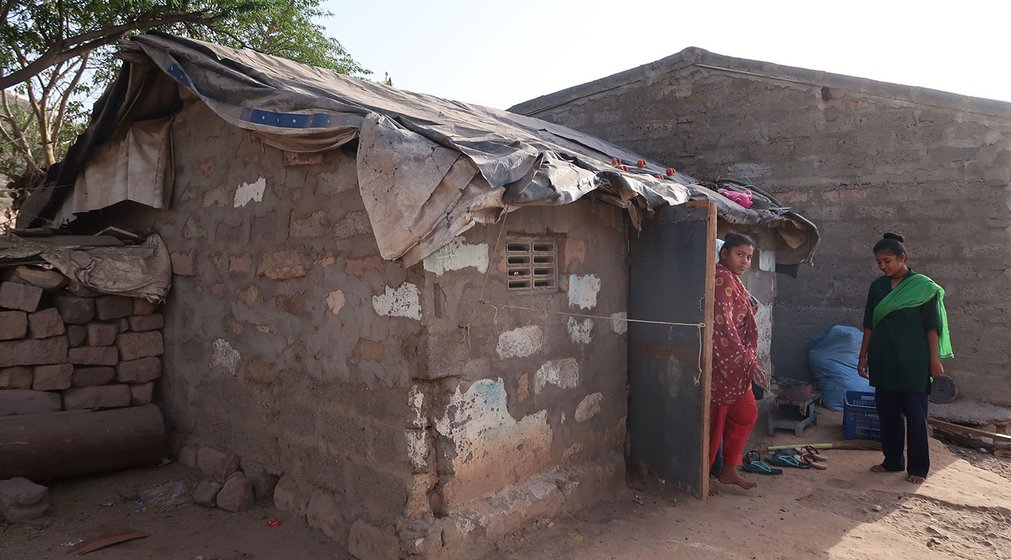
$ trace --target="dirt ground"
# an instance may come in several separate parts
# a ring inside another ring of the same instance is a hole
[[[135,530],[149,533],[149,537],[117,545],[82,556],[96,560],[158,559],[173,560],[215,560],[322,559],[347,560],[348,556],[324,535],[274,508],[271,502],[263,502],[253,509],[234,514],[189,503],[173,505],[162,499],[151,499],[141,505],[137,501],[145,492],[182,481],[191,491],[200,479],[196,471],[180,464],[174,463],[157,468],[135,469],[94,476],[77,478],[49,485],[51,508],[45,517],[25,524],[5,526],[0,522],[0,560],[33,560],[65,558],[70,546],[78,541]],[[267,524],[272,518],[282,523],[275,528]]]
[[[826,451],[828,470],[789,470],[780,476],[746,475],[760,486],[751,492],[717,484],[721,495],[703,502],[666,488],[654,481],[632,481],[628,497],[574,516],[549,521],[499,542],[496,550],[488,559],[548,558],[558,560],[669,559],[673,558],[751,560],[808,558],[813,559],[1011,559],[1011,461],[931,440],[932,472],[926,483],[919,486],[904,481],[904,473],[870,473],[867,469],[881,460],[880,452],[842,450]],[[761,421],[749,443],[760,450],[766,445],[841,440],[842,414],[823,411],[817,427],[809,428],[801,439],[786,431],[767,438]]]
[[[906,483],[901,474],[870,474],[866,468],[880,460],[879,452],[830,450],[827,471],[791,470],[778,477],[749,475],[761,485],[751,492],[720,486],[723,495],[701,502],[651,480],[633,482],[625,494],[588,511],[539,524],[501,540],[487,559],[609,560],[614,559],[643,560],[679,558],[749,560],[810,558],[839,559],[1011,558],[1011,461],[932,441],[933,473],[922,487]],[[135,501],[148,490],[179,481],[193,486],[199,478],[186,466],[171,464],[158,468],[138,469],[51,484],[51,509],[45,517],[28,524],[0,526],[0,558],[11,560],[65,558],[69,545],[79,540],[131,530],[145,531],[151,536],[88,554],[89,559],[104,560],[148,558],[194,560],[347,559],[346,555],[322,534],[275,510],[269,502],[237,515],[188,503],[173,505],[157,498],[140,504]],[[839,440],[841,414],[827,413],[805,434],[804,441]],[[760,428],[752,439],[754,446],[799,441],[787,431],[769,439]],[[268,526],[269,519],[281,520],[280,527]]]

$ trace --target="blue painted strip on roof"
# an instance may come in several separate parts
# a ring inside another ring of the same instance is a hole
[[[183,69],[177,63],[172,63],[168,69],[169,74],[186,87],[192,89],[192,83],[189,77]]]
[[[286,128],[321,128],[329,126],[331,122],[331,115],[324,113],[304,114],[276,112],[267,110],[246,108],[242,112],[239,119],[256,124]]]

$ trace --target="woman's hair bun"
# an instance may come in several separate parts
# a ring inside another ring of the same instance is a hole
[[[905,242],[904,241],[904,237],[898,234],[891,232],[887,232],[883,234],[883,239],[890,239],[895,240],[901,243]]]

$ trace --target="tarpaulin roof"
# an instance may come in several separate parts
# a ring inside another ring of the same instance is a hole
[[[132,186],[104,186],[135,174],[136,165],[119,165],[126,171],[97,173],[103,181],[83,181],[90,156],[117,127],[132,126],[125,117],[131,109],[165,95],[164,76],[152,77],[152,73],[162,73],[196,96],[229,124],[254,132],[267,144],[291,152],[325,151],[357,140],[357,169],[359,186],[382,257],[416,263],[477,223],[496,223],[506,211],[529,205],[563,205],[588,195],[626,209],[635,225],[656,206],[681,204],[693,197],[714,199],[724,220],[746,226],[768,225],[783,231],[777,257],[781,263],[794,264],[809,260],[819,237],[813,224],[791,212],[773,209],[749,210],[713,192],[680,171],[668,176],[665,167],[652,161],[639,168],[634,162],[644,159],[631,151],[565,127],[513,113],[405,91],[253,51],[153,33],[123,43],[124,71],[99,103],[88,131],[71,151],[59,177],[63,183],[78,181],[72,212],[82,212],[120,200],[133,200],[161,208],[164,192],[139,193]],[[167,173],[171,169],[156,148],[160,124],[129,135],[133,154],[144,143],[151,166]],[[614,157],[628,168],[624,171],[611,164]],[[53,212],[53,203],[37,213]]]
[[[164,300],[171,286],[171,266],[169,252],[162,239],[156,234],[152,234],[140,243],[132,245],[97,243],[102,241],[116,238],[56,236],[47,238],[23,238],[16,236],[0,237],[0,267],[13,265],[47,263],[51,265],[67,277],[73,286],[81,286],[103,293],[142,298],[155,302]]]

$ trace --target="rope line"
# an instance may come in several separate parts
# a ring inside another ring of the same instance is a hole
[[[540,313],[561,315],[577,317],[619,321],[630,323],[635,323],[703,328],[707,325],[704,323],[687,323],[666,321],[646,320],[625,318],[601,315],[584,314],[564,311],[559,311],[507,304],[495,303],[482,299],[478,302],[496,308],[507,308],[531,311]]]
[[[502,236],[505,230],[509,214],[509,207],[506,203],[503,208],[503,218],[492,254],[492,258],[498,255]],[[471,346],[470,327],[472,323],[478,307],[474,306],[463,332],[463,336],[464,342],[469,349]],[[478,300],[480,302],[485,302],[484,298],[491,275],[491,267],[486,270],[484,280]]]
[[[515,309],[547,314],[613,321],[621,321],[627,323],[634,323],[660,325],[671,327],[693,327],[697,330],[698,340],[697,372],[693,379],[694,386],[700,386],[703,373],[703,330],[706,326],[705,322],[697,323],[691,323],[635,319],[598,315],[559,311],[508,304],[493,303],[481,298],[480,303],[492,307],[495,311],[493,323],[497,322],[499,308]]]
[[[694,385],[699,387],[703,373],[703,330],[707,325],[703,322],[694,323],[637,319],[625,317],[618,317],[550,310],[518,305],[499,303],[492,303],[485,299],[486,290],[491,276],[490,266],[485,275],[478,301],[481,304],[491,306],[495,311],[492,322],[497,323],[498,312],[500,308],[521,310],[554,315],[592,319],[667,326],[671,328],[676,327],[692,327],[697,330],[698,340],[698,351],[697,372],[693,379]],[[492,255],[498,255],[509,214],[507,204],[504,208],[504,214]],[[478,307],[474,306],[472,310],[463,334],[465,342],[470,347],[470,327]]]

